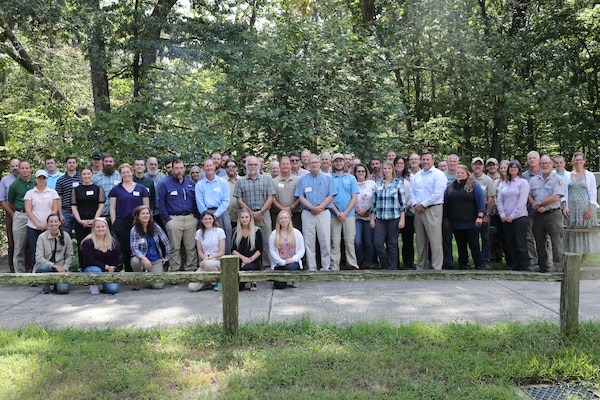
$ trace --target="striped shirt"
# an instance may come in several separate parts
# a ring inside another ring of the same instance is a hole
[[[373,195],[373,205],[370,213],[375,213],[376,218],[384,220],[389,220],[398,219],[405,210],[404,202],[406,198],[403,182],[394,177],[387,188],[385,186],[385,182],[382,180],[377,182],[375,191]]]
[[[72,189],[79,186],[82,182],[79,171],[76,171],[75,175],[71,176],[67,173],[60,177],[56,183],[56,189],[55,189],[61,198],[61,207],[71,212],[71,201]]]

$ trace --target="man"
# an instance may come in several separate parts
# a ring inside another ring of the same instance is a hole
[[[237,225],[237,220],[240,209],[236,199],[233,194],[234,194],[235,185],[239,179],[238,172],[238,166],[235,160],[230,158],[226,163],[225,168],[227,175],[227,181],[229,189],[229,200],[228,212],[230,219],[232,228]]]
[[[172,175],[172,171],[174,159],[170,158],[166,160],[164,166],[167,173],[167,174],[165,175],[170,176]]]
[[[377,156],[372,156],[370,159],[369,165],[370,171],[370,175],[369,179],[374,181],[377,182],[381,180],[382,180],[382,176],[381,165],[382,161],[381,157]]]
[[[453,269],[454,265],[452,240],[453,236],[453,231],[451,227],[444,224],[442,224],[443,251],[444,257],[444,262],[443,267],[449,269]],[[457,168],[459,164],[459,157],[455,154],[451,154],[446,159],[446,171],[440,170],[443,171],[446,177],[448,185],[455,181],[455,176]]]
[[[567,186],[564,180],[553,171],[553,162],[549,155],[545,155],[540,158],[541,175],[536,175],[531,178],[530,183],[530,195],[528,199],[528,203],[534,211],[533,218],[533,229],[536,245],[539,267],[541,272],[548,272],[551,270],[552,259],[555,266],[557,271],[562,272],[563,242],[562,238],[564,233],[562,214],[560,210],[561,199],[565,196]],[[547,237],[551,240],[552,257],[551,261],[546,246]]]
[[[4,177],[0,181],[0,205],[5,212],[4,222],[6,227],[8,251],[8,261],[10,272],[14,272],[14,264],[13,260],[14,254],[14,243],[12,231],[14,211],[9,205],[8,200],[8,193],[10,185],[19,177],[19,165],[20,159],[10,159],[9,166],[11,173]]]
[[[415,153],[412,153],[409,157],[409,164],[411,173],[414,175],[420,171],[420,162],[421,162],[419,154]]]
[[[119,172],[115,168],[115,160],[112,154],[107,153],[103,155],[102,163],[103,161],[103,169],[101,174],[94,175],[93,180],[92,180],[94,184],[103,188],[105,195],[106,193],[107,197],[111,190],[121,182],[121,177]],[[106,201],[104,205],[102,216],[110,220],[109,215],[110,202]]]
[[[421,156],[421,164],[423,168],[414,176],[410,192],[410,200],[415,210],[415,217],[414,222],[418,255],[417,270],[428,269],[429,259],[428,250],[431,246],[431,260],[433,268],[437,270],[442,269],[443,261],[442,238],[442,225],[444,192],[447,186],[447,177],[434,166],[434,156],[432,152],[426,151]]]
[[[345,153],[344,156],[345,166],[345,170],[350,173],[352,173],[352,167],[353,169],[352,161],[353,157],[352,154],[348,153]]]
[[[502,238],[500,233],[501,225],[500,227],[501,222],[496,203],[497,199],[497,192],[493,199],[493,205],[490,217],[490,261],[502,261],[503,255]],[[491,178],[497,191],[501,177],[498,168],[498,160],[495,158],[488,158],[486,161],[486,170],[488,171],[487,175]]]
[[[291,164],[291,172],[290,170],[291,175],[297,176],[299,177],[308,174],[308,172],[306,169],[302,168],[300,163],[301,159],[301,155],[297,152],[290,152],[288,155],[289,160]]]
[[[56,190],[60,198],[61,205],[60,216],[63,231],[68,233],[70,237],[74,237],[72,233],[74,217],[71,208],[71,196],[74,188],[79,186],[82,181],[80,174],[77,170],[78,165],[77,160],[74,156],[68,156],[65,160],[66,173],[57,180],[56,185]]]
[[[279,161],[272,161],[269,165],[269,169],[272,179],[275,179],[280,173],[280,166]]]
[[[328,152],[324,152],[320,154],[321,170],[323,172],[327,174],[331,173],[331,154]]]
[[[392,163],[393,164],[395,159],[397,155],[396,151],[392,149],[389,149],[386,154],[386,161],[388,161]]]
[[[534,234],[533,233],[533,224],[535,211],[528,202],[527,207],[529,217],[528,222],[527,239],[528,251],[530,262],[530,267],[535,269],[538,263]],[[529,183],[533,177],[542,173],[540,166],[540,157],[538,151],[530,151],[527,155],[527,160],[529,169],[523,173],[523,176]],[[549,246],[550,244],[548,241],[548,254],[550,254]]]
[[[56,158],[52,156],[47,156],[45,159],[45,165],[48,176],[47,181],[47,187],[51,189],[55,190],[57,180],[64,174],[58,170],[58,164]]]
[[[35,181],[31,173],[31,165],[29,161],[22,160],[19,164],[19,177],[10,185],[7,199],[9,206],[13,212],[13,224],[12,229],[14,244],[14,253],[13,260],[14,272],[19,273],[24,273],[31,270],[31,265],[26,265],[27,235],[27,226],[28,218],[25,212],[24,205],[24,197],[27,192],[35,187]],[[30,260],[31,264],[36,260]]]
[[[280,175],[276,178],[273,181],[275,192],[273,200],[273,204],[271,209],[272,213],[272,221],[275,221],[278,213],[283,210],[288,211],[292,217],[292,223],[295,228],[301,231],[301,216],[299,208],[300,201],[294,195],[299,178],[299,177],[291,174],[291,163],[289,158],[285,156],[280,159]]]
[[[448,185],[455,181],[455,176],[457,168],[459,164],[459,158],[456,154],[452,154],[447,157],[446,161],[447,167],[447,171],[444,172],[448,181]]]
[[[565,157],[561,155],[559,155],[555,157],[554,162],[555,170],[554,172],[564,180],[566,180],[565,177],[566,179],[568,173],[565,169],[566,163]]]
[[[331,175],[321,172],[321,164],[319,156],[311,154],[308,161],[309,167],[309,174],[302,176],[299,180],[295,192],[295,196],[299,198],[302,210],[302,230],[305,241],[307,265],[310,271],[317,271],[316,248],[316,241],[318,240],[320,248],[321,260],[321,271],[329,271],[331,263],[330,249],[331,231],[330,226],[331,222],[331,218],[330,214],[327,210],[334,197],[337,193]]]
[[[149,203],[150,207],[153,212],[156,210],[156,188],[153,180],[145,175],[146,168],[146,164],[144,158],[138,157],[134,160],[134,170],[133,181],[141,184],[147,188],[150,194]]]
[[[246,208],[252,211],[255,225],[260,228],[263,241],[262,262],[263,268],[270,268],[271,266],[268,248],[269,238],[271,230],[271,218],[269,210],[273,201],[275,191],[271,177],[260,173],[260,163],[257,157],[251,156],[246,159],[246,166],[247,176],[238,181],[234,189],[234,197],[236,197],[239,207],[242,209]]]
[[[102,153],[98,151],[95,151],[91,156],[91,160],[92,170],[94,175],[102,173],[103,165],[102,161],[103,157]]]
[[[358,198],[359,190],[358,184],[356,178],[345,171],[345,162],[343,154],[337,152],[333,157],[333,166],[334,170],[332,177],[337,195],[334,197],[330,211],[331,215],[331,270],[336,271],[340,271],[341,249],[341,241],[343,236],[345,248],[346,261],[351,270],[358,270],[359,268],[356,256],[354,243],[356,234],[355,217],[355,212],[354,207]]]
[[[176,272],[182,267],[181,250],[182,241],[185,249],[188,270],[195,270],[197,266],[197,255],[195,237],[198,221],[198,216],[195,198],[194,182],[185,176],[186,169],[183,160],[178,159],[171,162],[172,166],[172,174],[163,180],[158,187],[157,197],[161,220],[166,224],[167,232],[171,246],[171,257],[169,261],[169,271]]]
[[[195,187],[195,193],[196,205],[200,214],[207,210],[212,211],[220,227],[225,231],[226,238],[225,255],[231,254],[231,248],[232,226],[228,211],[230,200],[229,185],[226,180],[216,175],[215,161],[211,159],[206,159],[203,164],[204,168],[205,176],[199,180]]]
[[[211,158],[213,162],[213,164],[215,168],[215,175],[220,177],[224,177],[227,175],[225,170],[221,167],[222,158],[222,154],[218,151],[213,151],[211,154]]]
[[[309,166],[309,158],[311,154],[311,151],[307,149],[305,149],[301,151],[301,160],[303,168],[304,169],[308,172]]]
[[[448,171],[448,164],[446,160],[442,160],[438,162],[438,164],[437,168],[441,171],[445,173]]]
[[[158,186],[161,181],[166,178],[166,175],[159,171],[159,165],[157,157],[149,157],[147,161],[147,171],[145,176],[149,178],[153,181],[155,186],[155,190],[158,190]]]
[[[491,178],[483,173],[483,159],[479,157],[475,157],[472,161],[471,166],[475,180],[479,184],[483,191],[486,204],[486,209],[481,226],[479,230],[481,241],[481,252],[483,267],[485,269],[491,269],[490,261],[491,257],[490,242],[490,219],[496,195],[496,186]]]

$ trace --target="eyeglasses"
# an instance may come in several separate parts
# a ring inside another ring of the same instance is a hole
[[[235,165],[229,165],[225,167],[227,168],[225,169],[234,169],[238,167]]]
[[[366,173],[366,171],[364,170],[356,170],[356,173]]]
[[[301,160],[297,159],[290,159],[291,162],[298,162]]]

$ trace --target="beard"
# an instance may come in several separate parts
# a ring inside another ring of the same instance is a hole
[[[373,174],[380,174],[378,173],[382,170],[381,169],[380,167],[374,167],[371,172]]]
[[[251,176],[255,176],[259,174],[258,170],[254,170],[250,169],[251,170],[248,170],[247,174]]]
[[[103,174],[107,176],[112,176],[115,172],[115,168],[116,167],[107,165],[108,166],[103,166]]]

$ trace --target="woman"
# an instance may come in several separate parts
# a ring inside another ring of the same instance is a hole
[[[47,228],[47,219],[50,214],[58,214],[60,210],[60,197],[56,191],[47,187],[47,172],[44,170],[37,170],[35,176],[35,187],[24,194],[24,209],[28,218],[27,227],[27,240],[30,248],[31,260],[36,260],[36,247],[37,239]]]
[[[398,270],[398,238],[400,230],[405,226],[405,205],[406,197],[403,182],[396,178],[393,165],[390,161],[384,161],[382,169],[382,180],[378,181],[375,193],[373,197],[373,205],[370,216],[370,225],[374,230],[374,236],[375,248],[379,258],[381,269]]]
[[[104,218],[100,217],[93,220],[92,231],[82,242],[80,246],[83,261],[82,270],[87,273],[117,272],[121,251],[118,241],[113,238],[110,232],[108,221]],[[115,283],[108,283],[103,285],[104,292],[108,294],[116,294],[119,290],[119,284]],[[90,294],[98,294],[99,291],[96,285],[90,285]]]
[[[92,183],[93,171],[88,167],[84,167],[80,173],[82,181],[79,186],[73,188],[71,197],[72,201],[71,209],[75,220],[74,228],[76,241],[79,247],[85,237],[91,233],[92,227],[94,220],[102,215],[105,201],[105,194],[103,188]],[[81,252],[78,253],[80,267],[82,264]]]
[[[357,180],[359,192],[355,206],[356,219],[355,220],[356,229],[355,244],[355,251],[358,263],[361,268],[372,268],[375,263],[374,236],[374,230],[371,228],[369,215],[372,207],[372,201],[374,192],[376,187],[376,183],[369,179],[369,172],[367,167],[363,164],[359,164],[354,167],[354,174]]]
[[[522,176],[520,163],[516,160],[512,160],[508,166],[507,180],[501,184],[498,194],[498,210],[503,226],[505,243],[510,254],[511,264],[511,269],[525,271],[529,271],[529,259],[527,245],[527,237],[528,215],[526,206],[529,193],[529,184]]]
[[[237,227],[234,231],[232,237],[232,247],[231,254],[237,256],[241,261],[240,271],[262,270],[260,261],[263,247],[263,243],[261,233],[259,228],[255,227],[251,210],[247,209],[241,209],[238,215],[237,222]],[[257,291],[257,286],[256,282],[251,282],[250,287],[250,291]],[[239,290],[245,289],[246,283],[239,283]]]
[[[200,221],[200,228],[196,232],[195,238],[197,246],[197,251],[200,262],[197,272],[214,271],[220,271],[220,263],[219,259],[225,254],[225,234],[224,230],[220,228],[212,211],[206,210],[201,214]],[[193,282],[188,284],[188,290],[193,292],[201,290],[205,285],[202,283]],[[221,290],[221,284],[219,281],[214,287],[215,292]]]
[[[133,225],[133,212],[135,208],[141,205],[149,206],[149,192],[147,188],[141,184],[134,182],[133,177],[134,172],[133,168],[130,164],[124,163],[119,166],[119,171],[122,181],[110,191],[108,195],[110,200],[110,218],[112,223],[113,231],[118,240],[123,253],[123,259],[126,272],[132,272],[131,261],[131,250],[129,241],[131,228]]]
[[[479,229],[482,225],[486,207],[485,199],[483,191],[480,185],[475,183],[475,179],[468,169],[465,165],[459,165],[456,170],[455,175],[455,181],[449,184],[445,192],[443,207],[444,223],[447,228],[451,228],[457,244],[458,252],[459,269],[467,269],[468,258],[467,245],[469,246],[474,263],[475,269],[482,269],[482,258],[479,243]]]
[[[70,238],[68,234],[60,229],[61,225],[59,214],[50,214],[46,220],[48,229],[39,236],[36,245],[36,263],[33,269],[33,273],[60,272],[68,272],[73,256],[73,246]],[[56,284],[56,292],[60,294],[69,294],[70,284]],[[46,294],[50,293],[50,285],[45,283],[41,293]]]
[[[497,209],[497,196],[496,198],[495,211],[496,215],[491,217],[499,220],[496,224],[501,242],[505,260],[505,268],[508,267],[509,269],[512,264],[512,261],[508,247],[504,238],[505,233],[504,231],[504,227]],[[499,164],[498,171],[500,175],[500,179],[496,183],[496,193],[499,193],[501,187],[503,183],[507,181],[508,177],[508,166],[510,162],[509,160],[502,160]]]
[[[269,251],[271,258],[271,268],[274,270],[302,270],[302,258],[305,252],[304,240],[302,234],[292,226],[290,213],[285,210],[278,212],[275,230],[271,232],[269,239]],[[283,289],[287,287],[287,282],[278,281],[274,281],[273,289]],[[291,287],[297,287],[296,283],[292,282]]]
[[[171,245],[167,236],[157,223],[154,222],[150,208],[147,206],[137,206],[133,213],[134,219],[134,226],[130,232],[130,245],[132,256],[131,261],[131,265],[134,272],[138,272],[149,271],[155,273],[159,273],[163,272],[163,266],[170,258]],[[163,289],[164,283],[152,283],[152,289]],[[134,286],[133,290],[139,290],[139,286]]]
[[[411,181],[412,175],[408,161],[406,157],[399,155],[394,159],[394,164],[396,176],[404,185],[404,190],[407,197],[404,201],[404,204],[406,208],[405,225],[400,231],[402,239],[402,261],[405,269],[412,269],[414,264],[414,237],[415,233],[414,226],[414,210],[409,206],[410,202],[410,197]]]
[[[563,207],[564,223],[565,226],[571,228],[594,228],[598,226],[596,211],[599,206],[597,202],[597,191],[595,178],[593,174],[585,169],[586,159],[584,153],[576,152],[572,159],[573,171],[567,176],[568,184],[567,204]],[[582,254],[582,261],[586,261],[588,253],[595,253],[600,252],[600,239],[597,232],[586,232],[566,231],[564,237],[564,251],[569,252]]]
[[[192,166],[190,170],[190,177],[194,183],[195,184],[199,181],[201,174],[201,172],[200,167],[195,165],[196,166]]]

